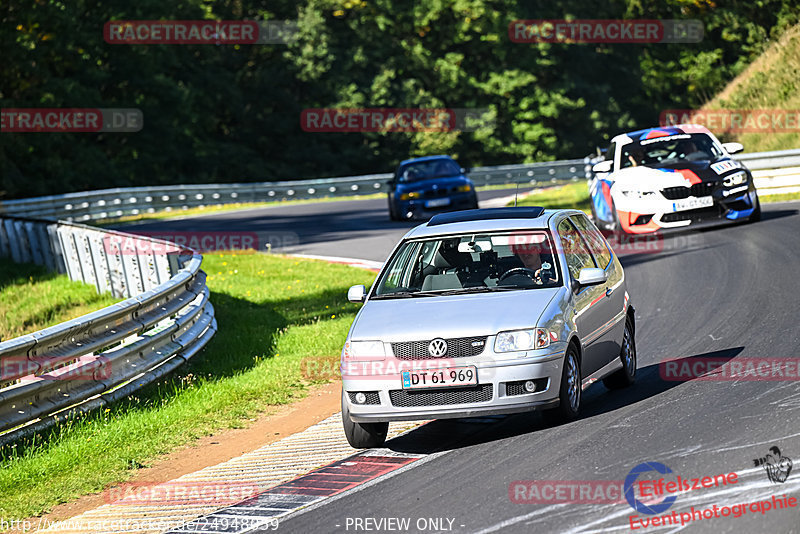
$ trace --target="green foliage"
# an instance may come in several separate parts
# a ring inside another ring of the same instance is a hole
[[[293,179],[388,171],[403,157],[446,152],[473,166],[582,156],[623,129],[653,125],[662,109],[698,107],[718,91],[799,17],[792,0],[668,0],[654,5],[636,0],[565,0],[557,3],[547,0],[260,0],[246,3],[228,0],[185,0],[176,4],[149,0],[4,0],[0,20],[0,107],[50,107],[141,108],[145,127],[138,133],[0,134],[0,199],[118,186]],[[630,18],[701,19],[705,27],[705,40],[696,44],[518,44],[508,39],[509,22],[523,18]],[[130,45],[105,43],[102,30],[107,20],[257,19],[298,21],[299,39],[288,45]],[[473,132],[419,133],[308,133],[299,127],[302,109],[320,107],[414,107],[489,108],[496,124]]]

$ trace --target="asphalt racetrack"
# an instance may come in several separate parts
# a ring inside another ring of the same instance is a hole
[[[800,497],[800,466],[774,481],[755,463],[777,445],[783,457],[783,474],[792,459],[800,463],[800,384],[797,379],[771,380],[662,380],[658,363],[679,358],[692,362],[711,355],[722,359],[797,358],[800,336],[800,203],[764,204],[763,221],[674,235],[649,250],[619,250],[636,312],[638,379],[634,387],[614,393],[597,383],[584,392],[582,418],[570,424],[547,428],[537,413],[469,420],[436,421],[386,443],[389,450],[430,454],[407,469],[282,520],[279,529],[284,532],[356,532],[397,531],[391,522],[376,523],[382,518],[410,519],[410,531],[439,532],[800,532],[800,506],[780,509],[771,497]],[[414,224],[388,221],[385,199],[280,206],[181,220],[126,226],[126,231],[253,231],[282,251],[383,261],[400,236]],[[610,481],[621,485],[631,470],[642,462],[660,462],[673,471],[663,476],[667,481],[737,473],[736,483],[681,494],[662,515],[769,500],[773,509],[691,521],[683,526],[646,527],[634,521],[655,517],[635,511],[621,495],[613,503],[570,497],[569,487],[583,481]],[[550,482],[563,485],[561,495],[532,503],[531,484],[516,481],[536,481],[539,490]],[[513,194],[507,190],[481,193],[481,200]]]

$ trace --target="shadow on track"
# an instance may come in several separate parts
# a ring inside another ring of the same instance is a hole
[[[474,445],[501,440],[534,432],[545,431],[549,428],[535,411],[512,415],[436,420],[387,442],[386,447],[395,452],[418,454],[431,454],[437,452],[466,448]],[[602,386],[595,385],[584,392],[584,402],[581,416],[578,421],[594,417],[620,409],[659,395],[681,384],[681,381],[664,381],[659,374],[659,363],[637,369],[637,381],[632,387],[618,391],[611,391]],[[743,351],[745,347],[735,347],[686,357],[680,361],[692,362],[710,358],[727,361],[734,358]]]

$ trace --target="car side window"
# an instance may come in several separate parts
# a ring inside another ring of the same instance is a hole
[[[605,240],[597,229],[589,221],[585,215],[575,215],[571,217],[573,222],[585,239],[599,267],[605,269],[609,264],[611,260],[611,254]]]
[[[416,262],[410,261],[410,257],[416,254],[419,248],[418,244],[410,246],[404,247],[399,254],[393,261],[389,269],[388,274],[381,285],[380,292],[389,291],[397,289],[401,289],[405,287],[411,277],[411,268],[412,270]]]
[[[569,272],[573,280],[577,280],[581,269],[586,268],[593,268],[597,266],[587,246],[578,231],[569,219],[565,219],[559,223],[557,230],[563,246]]]

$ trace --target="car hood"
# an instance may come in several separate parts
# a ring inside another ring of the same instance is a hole
[[[687,161],[666,165],[641,167],[629,167],[616,172],[611,177],[618,188],[644,189],[683,186],[689,186],[700,183],[715,183],[721,181],[724,177],[739,171],[744,168],[742,164],[730,158],[722,158],[714,161],[704,160],[691,162]]]
[[[351,330],[351,340],[378,340],[387,342],[425,340],[438,337],[447,338],[493,335],[501,331],[535,327],[543,311],[558,292],[560,288],[545,288],[495,293],[484,293],[453,296],[442,296],[373,300],[368,300],[360,312]]]

